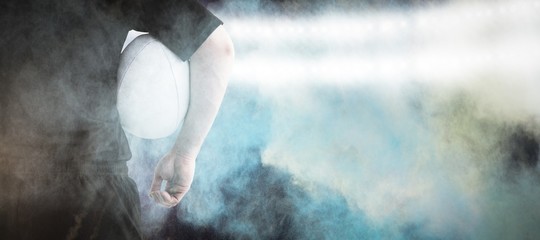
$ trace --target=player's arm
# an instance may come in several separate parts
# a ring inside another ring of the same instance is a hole
[[[223,26],[218,26],[190,58],[190,105],[181,130],[174,146],[168,154],[162,158],[155,169],[154,178],[150,192],[150,196],[157,202],[165,206],[170,207],[177,205],[189,189],[193,180],[195,168],[195,160],[216,116],[224,96],[234,59],[234,50],[232,42]],[[160,188],[163,181],[168,181],[164,192]]]

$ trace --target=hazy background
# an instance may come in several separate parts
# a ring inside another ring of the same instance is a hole
[[[130,163],[131,175],[138,183],[142,199],[146,234],[152,239],[230,238],[235,239],[540,239],[540,202],[539,151],[540,83],[540,1],[265,1],[207,1],[209,8],[222,19],[235,44],[237,62],[221,111],[197,161],[196,177],[190,192],[177,208],[166,209],[155,206],[147,196],[153,167],[175,138],[149,141],[130,137],[134,158]]]

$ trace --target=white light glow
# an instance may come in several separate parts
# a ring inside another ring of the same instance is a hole
[[[438,8],[418,10],[411,12],[388,12],[366,13],[355,15],[342,15],[336,14],[317,17],[288,19],[284,18],[230,19],[227,24],[238,51],[235,75],[234,79],[241,81],[254,81],[268,83],[286,83],[292,81],[306,81],[310,82],[327,81],[363,82],[368,81],[401,81],[409,79],[433,81],[465,79],[478,74],[493,73],[525,74],[538,74],[540,67],[540,28],[540,15],[535,11],[540,5],[539,1],[511,1],[493,4],[481,3],[457,3]]]

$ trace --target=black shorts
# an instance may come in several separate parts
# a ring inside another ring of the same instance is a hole
[[[0,239],[112,239],[116,240],[129,239],[143,239],[140,227],[140,200],[135,182],[127,176],[127,171],[118,172],[110,171],[103,171],[90,174],[73,173],[67,170],[48,174],[39,173],[34,176],[27,173],[23,174],[0,170]]]

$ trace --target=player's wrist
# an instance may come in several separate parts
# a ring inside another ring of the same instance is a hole
[[[172,152],[177,160],[184,161],[194,161],[196,158],[198,154],[198,151],[186,151],[185,149],[179,148],[174,148]]]

